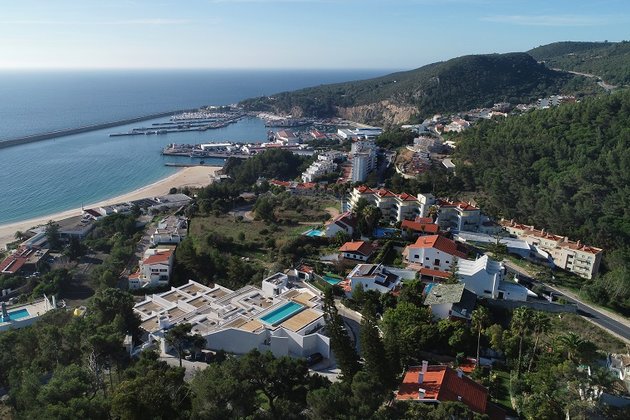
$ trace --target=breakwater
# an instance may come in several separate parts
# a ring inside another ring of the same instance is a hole
[[[38,134],[3,140],[0,139],[0,149],[18,145],[41,141],[65,136],[114,127],[122,125],[135,123],[153,119],[167,117],[185,112],[191,112],[196,110],[181,110],[158,113],[132,118],[97,124],[89,125],[71,129],[59,130]]]

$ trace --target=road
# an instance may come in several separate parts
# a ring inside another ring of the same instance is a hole
[[[548,284],[544,284],[544,286],[554,291],[554,295],[561,296],[567,301],[577,305],[578,314],[586,318],[604,329],[609,331],[619,338],[624,340],[628,344],[630,344],[630,322],[623,323],[606,315],[597,309],[573,297],[569,297],[562,291]]]
[[[513,272],[518,272],[519,279],[529,282],[533,285],[538,285],[543,286],[553,291],[555,296],[564,298],[566,301],[577,305],[578,315],[580,315],[621,339],[630,345],[630,321],[619,315],[615,315],[609,316],[598,309],[578,299],[576,295],[566,292],[548,284],[536,281],[534,277],[524,269],[504,259],[507,269]]]

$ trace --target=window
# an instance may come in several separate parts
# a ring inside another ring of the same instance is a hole
[[[436,259],[435,258],[434,263],[435,266],[439,266],[440,264],[440,259]]]
[[[428,262],[429,258],[430,257],[425,257],[425,261],[426,259]]]
[[[418,254],[415,254],[414,257],[415,259],[419,259],[420,258]]]

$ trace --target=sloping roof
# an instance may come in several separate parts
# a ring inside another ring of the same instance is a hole
[[[419,237],[415,243],[408,247],[415,248],[434,248],[441,251],[457,257],[465,258],[466,254],[458,250],[457,244],[452,240],[439,235],[433,235],[429,236],[423,236]]]
[[[414,196],[407,193],[402,193],[398,196],[401,200],[406,201],[417,201],[417,197]]]
[[[167,263],[169,260],[172,254],[172,250],[167,250],[163,251],[160,251],[153,255],[151,255],[143,260],[143,264],[148,265],[162,263]]]
[[[452,303],[460,303],[465,286],[462,282],[457,284],[433,284],[433,286],[427,289],[429,290],[425,297],[424,302],[425,305],[432,305]]]
[[[355,242],[347,242],[342,245],[339,249],[340,252],[347,252],[358,253],[367,257],[367,256],[371,255],[374,249],[370,243],[362,241],[357,241]]]
[[[374,193],[374,191],[368,187],[364,185],[357,187],[356,189],[359,193],[364,194],[370,194]]]
[[[433,223],[432,218],[430,223],[424,223],[416,221],[407,220],[403,220],[401,226],[402,229],[408,229],[412,230],[416,232],[424,232],[436,234],[440,228],[437,224]]]
[[[424,374],[423,381],[419,383],[419,375],[422,369],[419,365],[408,369],[395,399],[402,400],[420,400],[419,395],[419,388],[425,389],[425,394],[422,400],[426,401],[434,400],[443,402],[446,401],[460,401],[465,404],[472,410],[479,413],[486,413],[488,401],[488,391],[486,388],[464,375],[460,377],[456,371],[446,366],[429,366],[426,373]]]

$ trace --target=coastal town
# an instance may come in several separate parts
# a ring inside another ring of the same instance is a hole
[[[83,207],[78,215],[15,232],[0,266],[2,312],[0,332],[34,326],[50,312],[65,311],[78,320],[92,315],[91,296],[111,287],[133,296],[130,316],[137,320],[137,330],[126,334],[123,341],[126,357],[137,358],[147,351],[192,375],[226,357],[241,357],[253,351],[304,360],[310,372],[320,374],[334,382],[342,381],[360,364],[374,372],[394,392],[389,404],[458,402],[471,412],[491,418],[513,418],[518,404],[509,401],[509,365],[514,363],[514,348],[495,344],[490,328],[539,340],[539,326],[523,327],[514,317],[535,318],[558,331],[601,329],[595,337],[609,348],[579,369],[601,369],[628,393],[630,386],[627,346],[630,342],[627,319],[608,310],[589,306],[576,295],[574,285],[598,277],[605,250],[522,221],[489,216],[473,199],[453,199],[433,191],[399,190],[386,186],[393,175],[401,179],[398,185],[438,171],[448,178],[459,171],[450,154],[457,148],[457,135],[482,121],[575,102],[573,97],[554,96],[528,106],[505,103],[445,116],[440,115],[392,130],[339,119],[314,120],[259,113],[269,131],[266,141],[251,143],[170,144],[161,153],[190,158],[192,163],[182,165],[204,170],[204,158],[227,158],[225,166],[204,172],[205,181],[170,187],[169,193]],[[208,124],[233,123],[247,116],[241,111],[223,107],[176,115],[157,129],[135,129],[125,135],[170,134],[183,130],[212,129]],[[585,403],[621,398],[582,378],[580,383]],[[398,348],[392,375],[374,367],[386,361],[381,353],[393,335]],[[434,334],[427,338],[423,334],[399,337],[421,326]],[[539,348],[527,353],[530,370]],[[411,311],[414,321],[402,320],[402,311]],[[267,168],[258,172],[246,173],[248,166]],[[506,311],[514,314],[505,322]]]

